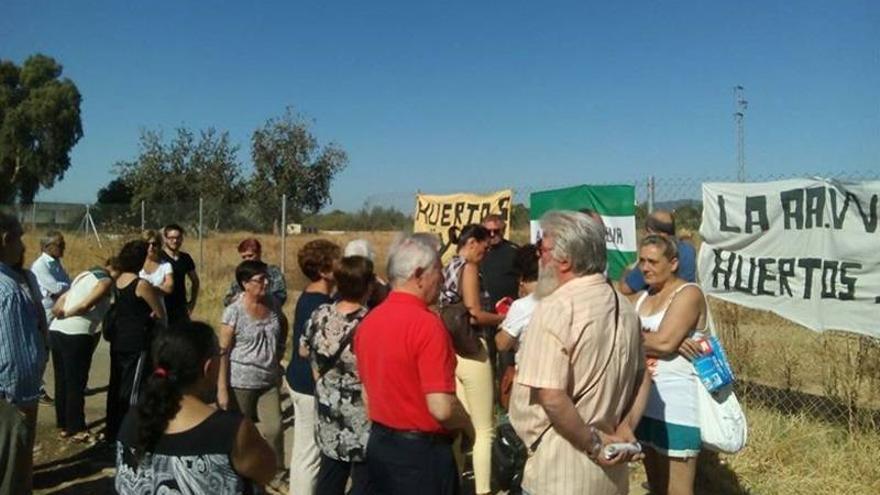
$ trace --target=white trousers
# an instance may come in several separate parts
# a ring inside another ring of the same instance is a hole
[[[320,465],[320,452],[315,440],[316,406],[314,396],[299,393],[291,390],[291,398],[294,410],[294,436],[290,459],[290,495],[311,495],[314,491],[316,481]]]

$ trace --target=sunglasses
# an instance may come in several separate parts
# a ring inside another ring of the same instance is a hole
[[[503,233],[503,229],[487,229],[488,232],[490,236],[493,236],[500,235]]]
[[[268,278],[264,275],[258,275],[249,279],[248,282],[252,282],[260,284],[268,283]]]

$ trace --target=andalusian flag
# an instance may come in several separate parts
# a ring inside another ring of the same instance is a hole
[[[608,251],[608,276],[615,281],[624,269],[636,260],[637,243],[635,219],[635,188],[630,185],[617,185],[595,186],[582,185],[573,187],[532,193],[530,199],[531,240],[535,243],[540,236],[539,221],[544,213],[551,210],[577,210],[589,208],[597,212],[602,217],[606,230],[606,243]]]

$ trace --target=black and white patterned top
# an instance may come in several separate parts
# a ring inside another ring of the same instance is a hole
[[[362,462],[366,460],[366,448],[370,427],[362,395],[362,384],[357,372],[356,358],[352,349],[353,335],[358,325],[367,313],[367,309],[363,308],[347,314],[340,313],[335,304],[323,304],[316,309],[307,323],[300,344],[309,350],[311,367],[319,373],[330,367],[315,383],[315,395],[317,411],[316,442],[325,456],[344,462]],[[340,348],[342,343],[345,347],[335,362],[331,362]]]
[[[439,299],[441,305],[456,304],[462,301],[463,295],[461,285],[461,279],[462,271],[467,262],[462,256],[454,255],[443,269],[444,280]],[[482,274],[479,275],[480,293],[480,301],[482,309],[489,311],[493,309],[489,303],[489,295],[483,286],[483,281]]]
[[[261,493],[253,484],[239,475],[232,466],[231,457],[235,439],[242,417],[237,413],[218,410],[197,426],[181,433],[163,435],[152,452],[146,453],[139,463],[133,450],[137,436],[137,411],[129,412],[122,424],[117,442],[115,488],[118,493],[127,495],[228,494],[252,494]]]
[[[460,284],[462,270],[466,264],[466,260],[460,256],[454,255],[443,269],[443,274],[444,278],[441,293],[439,299],[440,304],[448,305],[449,304],[456,304],[462,300],[462,294]]]

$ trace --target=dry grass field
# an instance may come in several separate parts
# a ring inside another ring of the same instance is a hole
[[[697,494],[880,494],[880,435],[876,424],[880,390],[880,350],[874,341],[846,336],[814,334],[769,314],[746,310],[723,304],[712,304],[719,330],[741,381],[741,395],[749,420],[749,445],[735,456],[703,456],[698,476]],[[109,468],[81,460],[89,455],[80,448],[61,445],[55,438],[51,409],[41,406],[37,478],[39,493],[103,493],[108,487]],[[239,260],[235,247],[249,233],[213,234],[205,239],[200,273],[202,289],[195,317],[217,325],[221,312],[220,300],[233,279],[234,268]],[[105,239],[101,249],[91,240],[68,234],[65,266],[72,275],[107,258],[123,244],[125,238]],[[284,311],[288,316],[305,281],[296,266],[296,251],[315,235],[288,237],[286,260],[289,299]],[[354,233],[327,237],[343,246],[349,240],[360,237],[370,239],[377,252],[378,270],[384,272],[384,258],[393,233]],[[269,235],[257,235],[263,245],[265,262],[280,265],[280,239]],[[37,234],[29,233],[26,237],[26,263],[30,263],[39,253]],[[640,486],[645,477],[640,466],[632,467],[632,493],[646,493]],[[183,246],[199,263],[199,246],[196,238],[190,235]],[[95,365],[92,374],[92,384],[106,382],[106,370]],[[98,408],[89,409],[87,421],[97,421]],[[518,231],[513,238],[524,241],[524,234]],[[91,401],[104,400],[102,394]],[[56,466],[72,466],[60,471]]]

